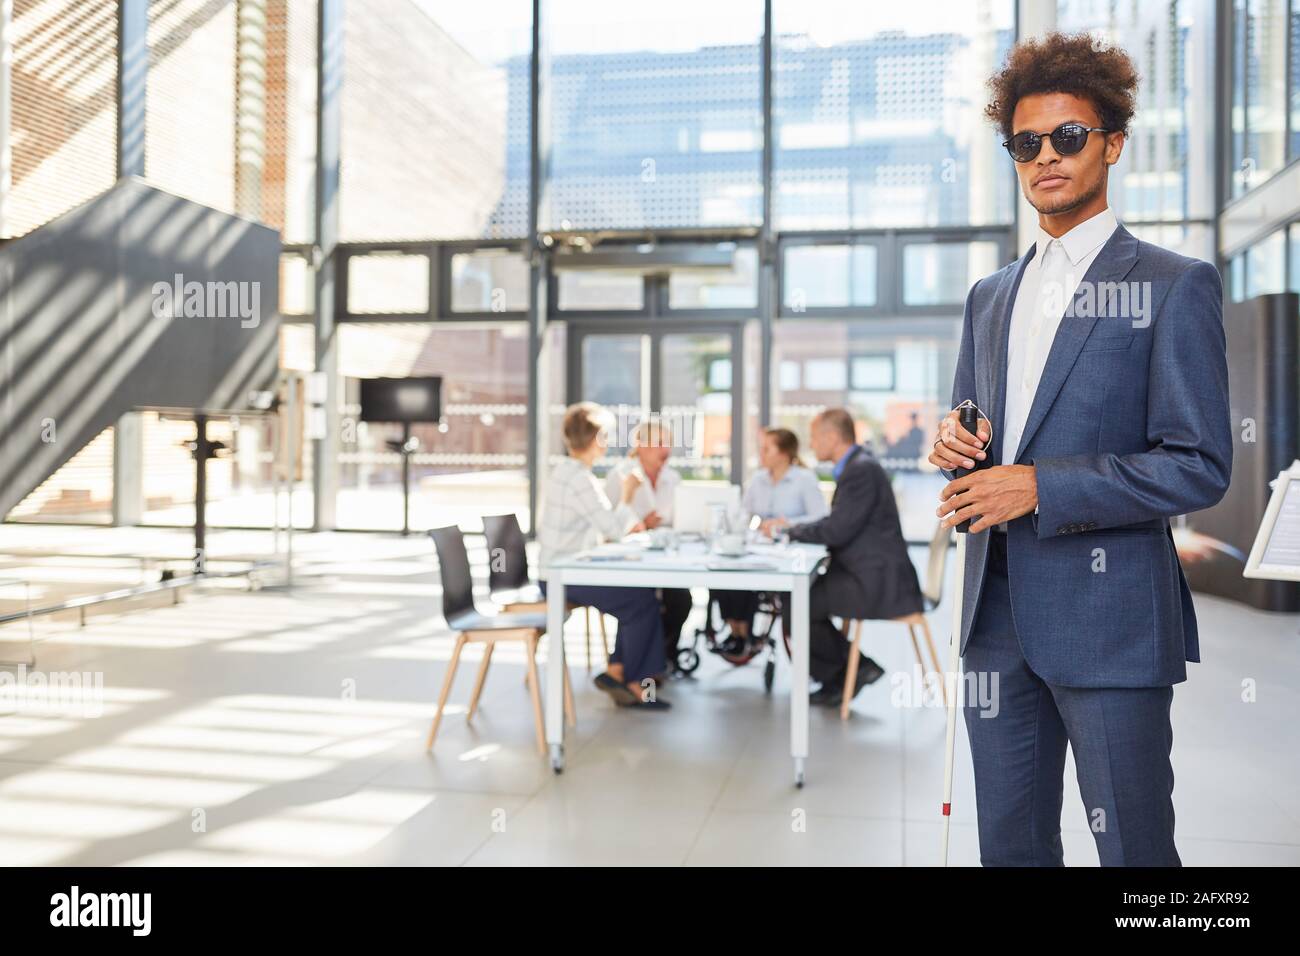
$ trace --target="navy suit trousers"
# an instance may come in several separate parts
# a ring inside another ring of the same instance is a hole
[[[1007,536],[992,530],[988,574],[964,659],[967,697],[964,713],[973,756],[981,863],[986,866],[1063,866],[1060,828],[1067,743],[1073,752],[1082,799],[1102,866],[1179,866],[1174,838],[1171,706],[1173,687],[1101,688],[1064,687],[1041,679],[1025,662],[1012,614],[1007,575]]]
[[[654,588],[583,585],[565,585],[565,601],[570,604],[590,606],[614,617],[618,623],[614,647],[609,659],[611,663],[622,663],[626,682],[639,681],[664,673],[665,667],[664,626],[660,603]],[[546,594],[546,583],[541,581],[541,591]]]

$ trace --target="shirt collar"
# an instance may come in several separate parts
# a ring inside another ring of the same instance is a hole
[[[1059,238],[1071,265],[1077,265],[1087,256],[1096,250],[1108,240],[1118,226],[1118,222],[1113,210],[1107,207],[1100,212],[1076,226]],[[1041,265],[1043,253],[1054,238],[1044,230],[1041,225],[1037,228],[1036,247],[1036,258]]]
[[[837,462],[832,470],[832,474],[835,480],[839,480],[846,465],[848,460],[857,449],[857,445],[852,445]]]

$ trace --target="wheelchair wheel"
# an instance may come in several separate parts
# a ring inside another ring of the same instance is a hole
[[[775,669],[775,660],[769,657],[764,666],[764,688],[766,693],[771,693],[774,681]]]
[[[700,657],[694,647],[685,647],[678,650],[676,658],[676,668],[683,674],[692,674],[700,666]]]

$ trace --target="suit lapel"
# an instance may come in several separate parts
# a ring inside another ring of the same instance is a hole
[[[845,460],[844,468],[835,482],[835,489],[832,495],[831,507],[833,507],[836,498],[838,497],[841,483],[839,479],[843,477],[844,472],[862,449],[862,445],[854,444]]]
[[[1055,335],[1026,423],[1014,461],[1018,462],[1051,407],[1074,364],[1083,345],[1100,315],[1109,313],[1109,304],[1098,301],[1094,294],[1094,305],[1089,316],[1078,315],[1076,306],[1086,287],[1095,287],[1100,283],[1121,281],[1136,264],[1138,240],[1122,226],[1118,226],[1095,259],[1080,283]],[[1002,365],[1005,377],[1006,354],[1004,350]]]
[[[1034,256],[1035,247],[1031,245],[1014,270],[1009,271],[997,288],[991,308],[990,331],[986,347],[990,351],[982,365],[985,372],[981,388],[977,388],[977,402],[980,408],[988,414],[992,430],[993,463],[999,463],[1001,443],[1000,438],[1004,422],[1009,327],[1016,294],[1026,268]]]

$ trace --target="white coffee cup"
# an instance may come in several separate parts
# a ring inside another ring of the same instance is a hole
[[[742,533],[728,533],[719,536],[717,540],[717,549],[719,553],[729,556],[740,556],[746,553],[747,549],[746,535]]]

